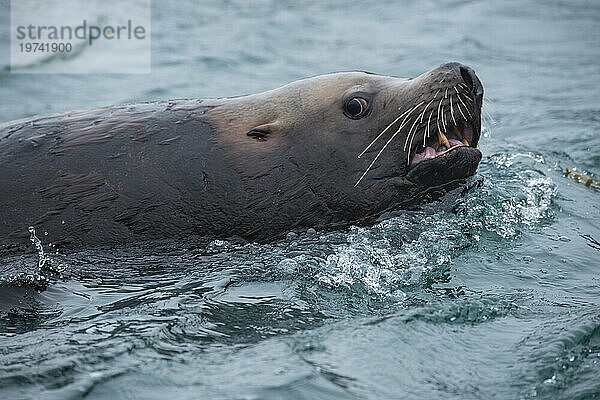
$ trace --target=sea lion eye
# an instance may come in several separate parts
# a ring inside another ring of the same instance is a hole
[[[355,119],[361,118],[365,116],[367,112],[368,108],[368,101],[361,97],[353,97],[348,100],[345,105],[345,112],[348,117]]]

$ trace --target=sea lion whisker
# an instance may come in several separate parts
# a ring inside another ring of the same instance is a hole
[[[412,131],[414,127],[419,126],[415,124],[419,121],[417,120],[415,120],[415,122],[411,128],[408,135],[407,134],[407,138],[410,137],[408,150],[407,155],[407,165],[411,164],[410,163],[410,156],[412,145],[415,135],[416,137],[417,130],[415,129],[413,133]],[[412,136],[411,133],[411,131],[412,132]]]
[[[399,116],[390,123],[383,131],[379,133],[377,137],[370,142],[367,146],[367,147],[356,157],[360,159],[365,152],[369,150],[372,145],[377,142],[382,135],[392,126],[403,117],[404,114]]]
[[[441,132],[440,124],[439,126],[440,118],[440,111],[442,103],[442,99],[440,99],[437,109],[437,113],[436,124],[439,132],[440,130]]]
[[[423,120],[423,118],[426,111],[426,106],[422,111],[420,115],[417,119],[421,120],[419,121],[422,122]]]
[[[406,118],[405,119],[401,125],[398,129],[388,140],[380,150],[373,160],[371,162],[367,168],[355,184],[354,187],[358,186],[359,184],[366,175],[370,170],[381,155],[393,140],[401,131],[404,126],[405,126]]]
[[[429,125],[428,125],[423,128],[423,148],[426,148],[427,146],[427,139],[429,136]],[[432,113],[433,115],[433,110],[431,110],[431,113],[429,114],[430,118]],[[430,120],[426,121],[429,123]]]
[[[412,143],[411,135],[412,133],[414,139],[414,134],[416,134],[416,129],[414,133],[413,135],[413,131],[413,130],[419,121],[419,120],[418,116],[414,121],[408,134],[405,142],[403,150],[406,151],[406,147],[410,141],[411,145]],[[409,146],[409,154],[410,152],[410,147],[412,146]]]
[[[447,126],[446,128],[447,123],[445,114],[444,110],[444,106],[442,105],[441,113],[442,119],[442,127],[444,128],[443,132],[446,133],[447,131]]]
[[[468,120],[465,116],[461,109],[460,104],[457,103],[456,105],[458,109],[465,121],[469,121]],[[458,99],[459,95],[459,91],[456,85],[452,88],[455,90],[455,95],[456,93]]]
[[[384,145],[380,150],[376,156],[371,162],[365,171],[361,176],[354,186],[355,187],[358,185],[370,170],[386,148],[387,148],[393,139],[399,134],[406,124],[406,122],[411,121],[407,119],[413,111],[424,102],[424,101],[413,107],[410,111],[405,117],[399,128],[397,130]],[[364,153],[364,152],[360,154],[362,155]]]
[[[462,93],[464,94],[467,101],[471,103],[473,102],[473,101],[469,95]],[[458,92],[457,94],[459,94]]]
[[[457,103],[457,107],[458,109],[465,121],[469,121],[468,120],[464,114],[461,108],[460,104]]]
[[[421,114],[420,121],[419,123],[422,123],[423,121],[424,116],[429,106],[434,102],[435,98],[434,98],[425,106]],[[425,130],[424,132],[424,147],[425,145]],[[414,134],[416,135],[416,130]],[[431,118],[431,113],[430,116]],[[433,110],[432,111],[433,113]]]
[[[406,165],[410,165],[410,152],[412,148],[412,144],[413,140],[417,134],[417,128],[413,133],[413,128],[417,127],[416,126],[417,120],[415,120],[406,137],[407,141],[410,136],[410,138],[408,147],[408,151],[406,154]],[[423,130],[423,147],[425,147],[425,130]],[[404,143],[404,151],[406,151],[406,143]]]
[[[408,113],[407,117],[413,111],[422,104],[425,102],[423,100],[422,102],[418,104],[412,108],[406,111],[389,124],[368,146],[358,155],[358,158],[361,158],[362,154],[363,156],[366,151],[368,151],[373,144],[392,126],[399,120]]]
[[[452,99],[453,96],[451,94],[450,99],[450,108],[452,119],[456,127],[458,125],[454,116],[453,104]]]
[[[424,132],[423,143],[423,148],[427,147],[426,146],[426,137],[429,138],[430,134],[430,126],[431,120],[434,110],[432,109],[429,116],[427,124],[426,129]]]
[[[405,140],[403,150],[406,151],[406,145],[408,142],[408,138],[410,135],[411,130],[412,132],[412,127],[416,125],[413,123],[406,136],[406,142]],[[415,122],[419,120],[419,118],[418,116],[415,120]],[[406,126],[408,126],[407,124]]]
[[[435,100],[435,98],[433,99],[427,104],[423,110],[423,111],[421,115],[420,123],[424,122],[423,121],[423,118],[428,108]]]
[[[463,105],[465,108],[465,109],[471,118],[472,118],[472,116],[469,110],[469,109],[463,101],[461,96],[458,93],[457,96],[459,100]]]
[[[407,118],[410,116],[410,112],[404,119],[400,126],[396,132],[393,136],[394,136],[401,131],[408,121],[409,122],[411,121]],[[418,117],[415,119],[418,120]],[[419,106],[421,104],[420,102]],[[413,109],[414,111],[414,108]]]

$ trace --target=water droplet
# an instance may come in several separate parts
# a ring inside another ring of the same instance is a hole
[[[290,232],[286,235],[286,238],[287,240],[291,240],[297,237],[297,234],[294,232]]]

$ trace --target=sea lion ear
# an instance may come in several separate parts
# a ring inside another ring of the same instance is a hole
[[[267,133],[262,131],[259,131],[254,129],[247,132],[247,136],[249,136],[259,141],[266,141],[267,139],[266,140]]]
[[[260,141],[266,141],[268,135],[276,132],[279,126],[278,122],[269,123],[257,126],[247,132],[247,135]]]

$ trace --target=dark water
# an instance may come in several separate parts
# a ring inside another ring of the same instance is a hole
[[[269,89],[299,78],[332,71],[356,69],[410,77],[454,59],[474,67],[486,87],[484,135],[480,144],[484,156],[473,186],[457,202],[454,212],[419,212],[406,214],[371,227],[331,233],[309,232],[267,245],[202,242],[189,238],[131,248],[38,257],[29,254],[0,260],[0,398],[107,398],[332,399],[337,398],[600,399],[600,188],[588,187],[563,174],[566,167],[600,182],[600,4],[596,1],[346,1],[338,3],[290,1],[153,2],[152,75],[19,75],[7,73],[8,58],[3,58],[0,76],[0,122],[43,113],[146,100],[237,95]],[[7,47],[7,32],[0,38]]]

